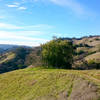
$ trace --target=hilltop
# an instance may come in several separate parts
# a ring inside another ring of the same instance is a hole
[[[53,69],[35,68],[25,68],[27,69],[23,69],[7,73],[3,74],[0,75],[0,100],[100,100],[100,72],[99,70],[83,71],[69,70],[57,69]]]

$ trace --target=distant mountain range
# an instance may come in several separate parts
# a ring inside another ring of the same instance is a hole
[[[22,46],[9,44],[0,44],[0,53],[1,53],[11,50],[15,49],[19,47],[21,47],[30,48],[27,46]]]
[[[4,44],[0,44],[0,53],[3,53],[12,49],[20,47],[18,45],[14,45]]]
[[[13,48],[18,47],[18,45],[14,45],[4,44],[0,44],[0,49],[6,50],[9,49]]]

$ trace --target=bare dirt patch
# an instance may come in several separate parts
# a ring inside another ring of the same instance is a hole
[[[74,83],[71,95],[70,94],[69,100],[99,100],[100,98],[100,96],[97,90],[98,90],[97,86],[92,83],[86,81],[81,79],[77,80],[74,82]]]

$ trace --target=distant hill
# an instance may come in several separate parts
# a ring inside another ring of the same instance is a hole
[[[3,53],[4,51],[4,49],[0,48],[0,53]]]
[[[20,47],[18,45],[14,45],[4,44],[0,44],[0,52],[1,54],[14,49]]]
[[[0,55],[0,73],[11,71],[17,69],[29,67],[33,67],[42,66],[41,57],[41,49],[40,47],[36,47],[32,48],[23,46],[11,45],[1,45],[0,47],[1,52],[5,52],[3,51],[7,50],[6,52]],[[74,38],[61,38],[64,40],[69,40],[73,42],[75,52],[74,50],[73,65],[72,67],[76,69],[91,69],[100,68],[100,55],[99,57],[100,53],[100,36],[88,36],[90,37]],[[22,46],[24,49],[24,51],[21,51],[21,49],[17,49],[17,48],[21,48]],[[16,51],[18,52],[15,52]]]
[[[15,48],[11,48],[5,52],[1,53],[0,56],[0,73],[2,73],[12,71],[18,69],[22,69],[27,67],[31,65],[32,65],[36,66],[41,65],[40,56],[40,47],[38,48],[39,47],[33,48],[23,46],[25,47],[18,46],[20,47]]]
[[[0,44],[0,53],[1,53],[5,52],[10,51],[19,47],[31,48],[28,46],[26,46],[22,45],[24,46],[16,45],[4,44]]]
[[[100,36],[87,36],[89,37],[75,38],[61,38],[64,40],[68,40],[72,41],[75,49],[73,50],[75,50],[74,59],[73,68],[85,69],[89,69],[87,68],[92,69],[94,64],[95,66],[98,61],[98,66],[100,69],[100,55],[99,57],[100,51]],[[87,63],[92,63],[90,64]]]
[[[19,45],[14,45],[4,44],[0,44],[0,49],[7,50],[8,49],[17,48],[18,46]]]
[[[100,50],[100,36],[91,36],[89,37],[84,37],[80,39],[73,39],[73,43],[75,47],[76,45],[76,55],[74,57],[74,65],[73,63],[74,67],[82,66],[86,66],[84,64],[84,62],[87,63],[85,62],[91,63],[89,62],[93,63],[97,63],[98,61],[98,65],[100,69],[100,56],[99,58]],[[93,68],[92,64],[91,66],[90,64],[91,68]]]
[[[61,38],[64,39],[69,40],[73,42],[74,51],[73,60],[73,66],[72,66],[74,70],[55,69],[51,68],[50,69],[45,68],[42,66],[41,57],[41,48],[39,47],[32,48],[24,47],[20,47],[12,49],[6,52],[0,54],[0,100],[100,100],[100,36],[92,36],[88,37],[84,37],[79,39],[73,38],[72,39],[66,38]],[[96,69],[94,70],[84,70],[86,69]],[[82,70],[77,70],[77,69],[81,69]],[[17,71],[12,71],[15,70]]]

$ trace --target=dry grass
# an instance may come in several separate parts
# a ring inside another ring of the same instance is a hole
[[[6,53],[4,56],[6,57],[2,58],[1,57],[0,64],[1,64],[10,60],[14,58],[15,56],[15,54],[11,52],[12,53]]]
[[[92,54],[86,57],[85,58],[86,61],[93,60],[97,62],[100,62],[100,52],[98,52],[93,54]]]
[[[96,84],[92,87],[96,86],[96,90],[95,92],[89,88],[90,94],[93,93],[95,94],[96,98],[98,98],[97,93],[99,90],[100,81],[99,74],[100,76],[100,71],[95,70],[87,71],[68,70],[58,69],[53,69],[35,68],[26,68],[28,69],[19,70],[3,74],[0,75],[0,100],[47,100],[46,98],[48,98],[48,100],[65,100],[71,96],[75,94],[74,93],[75,89],[74,90],[75,84],[79,83],[78,79],[79,80],[81,80],[80,87],[82,84],[82,82],[87,85],[84,87],[88,89],[88,85],[91,83]],[[76,90],[78,91],[75,95],[78,95],[78,92],[81,92],[84,93],[84,89],[80,89],[82,90]],[[60,98],[64,98],[66,99],[58,99]],[[75,98],[77,97],[75,96],[73,97]],[[91,99],[89,100],[93,100],[95,99]],[[44,99],[39,99],[42,98]],[[75,99],[70,99],[73,100]],[[89,99],[84,99],[87,100]],[[90,83],[88,84],[86,83]],[[78,89],[78,87],[76,88]],[[82,88],[81,86],[80,88]],[[97,89],[98,87],[98,90]]]

